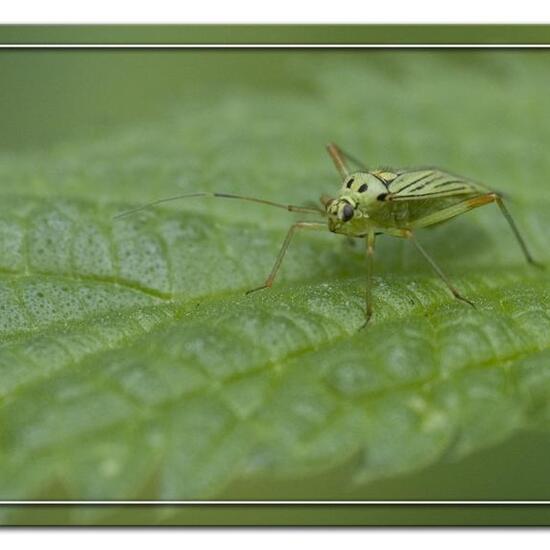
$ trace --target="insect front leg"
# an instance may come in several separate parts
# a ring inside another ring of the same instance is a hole
[[[264,284],[256,288],[247,291],[246,295],[256,291],[271,287],[278,272],[287,249],[296,231],[300,229],[321,230],[327,231],[327,225],[323,223],[313,222],[296,222],[290,227],[284,240],[273,267]]]
[[[366,301],[365,310],[365,321],[361,328],[365,328],[372,316],[373,311],[372,302],[372,280],[374,268],[375,232],[370,230],[366,238],[366,253],[367,271],[366,290],[365,297]]]
[[[461,295],[451,282],[448,277],[418,241],[411,230],[403,230],[402,236],[412,241],[416,248],[427,261],[433,269],[446,285],[455,298],[464,302],[475,308],[475,304],[468,299]]]

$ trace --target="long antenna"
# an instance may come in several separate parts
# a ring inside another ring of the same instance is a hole
[[[337,170],[340,174],[342,178],[346,178],[349,174],[349,171],[344,159],[342,152],[338,146],[333,143],[329,143],[326,147],[328,153],[332,159],[335,166]]]
[[[325,212],[321,209],[283,204],[267,200],[250,197],[224,193],[212,192],[198,192],[194,193],[189,193],[161,199],[151,202],[129,210],[121,212],[115,215],[113,219],[119,219],[135,213],[166,202],[182,199],[201,197],[208,197],[234,199],[248,201],[267,205],[283,209],[292,212],[311,213],[324,215]]]
[[[326,147],[328,152],[332,159],[336,167],[340,174],[343,178],[347,177],[349,170],[345,160],[347,160],[354,164],[363,171],[368,171],[368,169],[364,163],[363,163],[355,157],[344,151],[340,147],[334,143],[329,143]]]

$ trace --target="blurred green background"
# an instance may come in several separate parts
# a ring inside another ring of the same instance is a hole
[[[529,135],[535,150],[549,136],[547,92],[550,81],[550,53],[543,51],[327,51],[222,51],[174,50],[166,51],[5,50],[0,52],[0,159],[53,150],[68,143],[95,141],[127,127],[138,127],[170,118],[174,112],[185,114],[186,105],[195,105],[198,97],[205,103],[222,101],[245,92],[276,99],[297,94],[306,102],[317,98],[316,80],[324,77],[342,80],[333,82],[333,89],[345,104],[351,78],[364,78],[364,86],[394,85],[387,92],[395,95],[395,110],[412,92],[419,103],[415,118],[403,120],[403,132],[414,126],[414,136],[426,136],[426,154],[417,164],[430,164],[437,155],[438,141],[446,142],[446,133],[465,129],[427,126],[423,115],[432,108],[465,110],[464,128],[477,123],[468,114],[468,109],[481,109],[474,90],[514,85],[511,95],[529,117],[522,127],[511,126],[505,112],[491,123],[505,134],[508,150],[496,147],[486,154],[481,137],[466,147],[479,170],[490,173],[492,163],[504,162],[516,143]],[[542,432],[525,432],[495,447],[475,453],[458,462],[441,462],[419,472],[370,484],[369,499],[462,499],[523,500],[549,499],[548,467],[550,436]],[[230,499],[252,498],[301,499],[303,494],[320,499],[355,499],[364,497],[364,490],[348,486],[345,467],[330,474],[308,479],[247,481],[234,484],[220,497]],[[405,509],[380,508],[375,513],[355,510],[338,516],[319,510],[274,511],[269,521],[260,513],[240,508],[231,517],[236,521],[251,521],[326,522],[339,521],[384,523],[389,522],[429,521],[426,516],[414,516]],[[168,521],[223,523],[227,517],[223,510],[179,510]],[[365,104],[365,120],[371,140],[379,140],[381,151],[385,140],[384,117],[373,104]],[[438,83],[461,74],[465,85],[452,97],[430,96],[429,80]],[[315,136],[320,145],[328,139],[337,139],[354,152],[354,136],[343,127],[334,128],[334,136]],[[453,518],[442,514],[441,521],[475,521],[488,512],[456,509]],[[400,88],[405,73],[409,84],[415,71],[426,96],[420,97],[418,91]],[[135,511],[117,512],[111,521],[147,521]],[[525,164],[525,186],[532,177],[546,177],[531,164]],[[522,520],[544,521],[545,516],[533,509]],[[234,131],[245,132],[246,124],[259,122],[239,120]],[[261,122],[269,126],[271,113],[267,109]],[[50,517],[63,519],[64,511],[57,509]],[[40,523],[42,511],[28,517]],[[327,162],[319,146],[319,164]],[[475,93],[468,94],[468,79]],[[533,94],[533,81],[540,94]],[[390,157],[375,159],[390,163]],[[291,119],[287,132],[293,132]],[[503,521],[514,522],[513,515]]]

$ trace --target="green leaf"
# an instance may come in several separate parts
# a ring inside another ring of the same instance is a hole
[[[113,214],[142,202],[199,189],[239,193],[295,204],[307,203],[338,189],[338,179],[322,148],[331,139],[372,165],[435,165],[477,179],[510,195],[509,206],[537,259],[549,262],[547,240],[550,192],[544,175],[550,170],[545,78],[548,54],[367,52],[363,54],[288,54],[270,60],[285,69],[286,87],[258,91],[253,76],[228,78],[228,92],[218,96],[208,85],[154,121],[136,122],[100,138],[0,158],[0,495],[2,499],[55,498],[88,499],[213,499],[245,480],[302,479],[348,466],[346,476],[369,499],[371,481],[424,468],[445,459],[455,460],[503,440],[526,428],[548,429],[550,418],[550,275],[526,265],[510,230],[494,206],[487,206],[419,236],[476,309],[455,301],[409,243],[383,236],[377,244],[373,321],[363,332],[364,249],[332,234],[300,234],[293,243],[273,290],[244,295],[265,279],[293,216],[283,211],[235,201],[189,199],[113,221]],[[257,54],[258,71],[272,53]]]

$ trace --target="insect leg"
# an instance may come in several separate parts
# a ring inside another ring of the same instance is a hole
[[[510,213],[505,205],[501,196],[495,194],[495,201],[500,209],[511,228],[521,248],[526,259],[529,263],[538,267],[545,267],[538,262],[534,260],[527,246],[525,241],[520,233],[518,228]]]
[[[417,249],[427,261],[450,290],[454,297],[474,307],[475,307],[474,303],[461,295],[451,282],[447,276],[434,260],[421,245],[415,237],[412,231],[405,231],[403,236],[407,238],[413,242]]]
[[[410,225],[414,228],[426,227],[452,218],[478,207],[495,202],[499,207],[503,215],[510,226],[524,254],[526,259],[529,263],[538,267],[545,267],[534,260],[521,234],[510,213],[505,205],[501,196],[496,193],[487,193],[476,197],[465,200],[457,204],[434,213],[418,219]]]
[[[277,257],[273,267],[264,284],[256,288],[250,290],[245,293],[248,294],[266,288],[270,288],[272,285],[276,276],[288,247],[296,231],[300,229],[323,230],[327,230],[327,225],[323,223],[309,222],[297,222],[292,225],[288,231]]]
[[[372,302],[372,279],[374,268],[375,233],[372,231],[368,233],[366,240],[366,249],[367,271],[366,292],[365,297],[366,301],[365,312],[365,322],[361,328],[366,327],[373,313]]]

